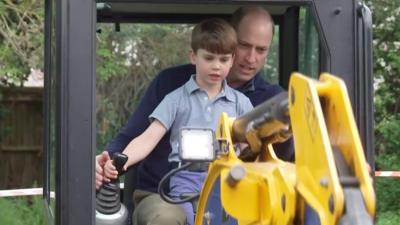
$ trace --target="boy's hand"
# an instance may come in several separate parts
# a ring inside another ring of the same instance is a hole
[[[113,164],[113,160],[108,160],[105,165],[104,168],[105,179],[108,183],[110,180],[111,179],[116,179],[118,176],[118,172]]]

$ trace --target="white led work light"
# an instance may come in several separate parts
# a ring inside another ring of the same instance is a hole
[[[180,131],[180,138],[179,153],[181,160],[186,161],[211,161],[215,159],[215,153],[214,144],[215,136],[214,132],[210,129],[192,128],[182,128]]]

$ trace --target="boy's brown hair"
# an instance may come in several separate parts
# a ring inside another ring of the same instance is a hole
[[[192,50],[196,53],[199,48],[203,49],[213,53],[221,54],[225,54],[234,53],[237,45],[237,39],[236,32],[230,24],[224,20],[219,18],[213,18],[204,20],[196,25],[192,31],[191,46]]]

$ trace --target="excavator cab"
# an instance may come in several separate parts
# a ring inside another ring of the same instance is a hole
[[[192,24],[209,17],[219,17],[228,19],[234,10],[243,5],[260,5],[271,13],[275,22],[274,53],[265,67],[268,80],[278,83],[290,92],[289,83],[292,72],[296,71],[318,80],[322,72],[328,72],[342,79],[348,91],[349,101],[354,113],[355,122],[359,132],[364,153],[370,165],[374,165],[373,159],[372,28],[371,13],[361,0],[338,1],[318,0],[280,0],[244,1],[154,0],[148,1],[126,0],[109,0],[89,1],[71,0],[63,1],[47,0],[45,11],[45,125],[45,174],[44,191],[45,207],[48,214],[48,224],[94,224],[95,207],[94,176],[94,158],[96,151],[96,117],[95,112],[96,84],[96,35],[97,27],[102,24],[114,25],[116,32],[123,32],[122,25],[139,23],[176,24]],[[135,172],[131,169],[125,177],[124,201],[128,208],[133,209],[130,202],[134,185],[131,174]]]

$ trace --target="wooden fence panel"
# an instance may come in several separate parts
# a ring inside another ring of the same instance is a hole
[[[43,147],[42,143],[43,135],[43,127],[42,98],[43,88],[0,88],[0,180],[0,189],[24,188],[31,187],[35,181],[38,186],[42,186],[42,178],[43,170],[42,166],[43,158]]]

